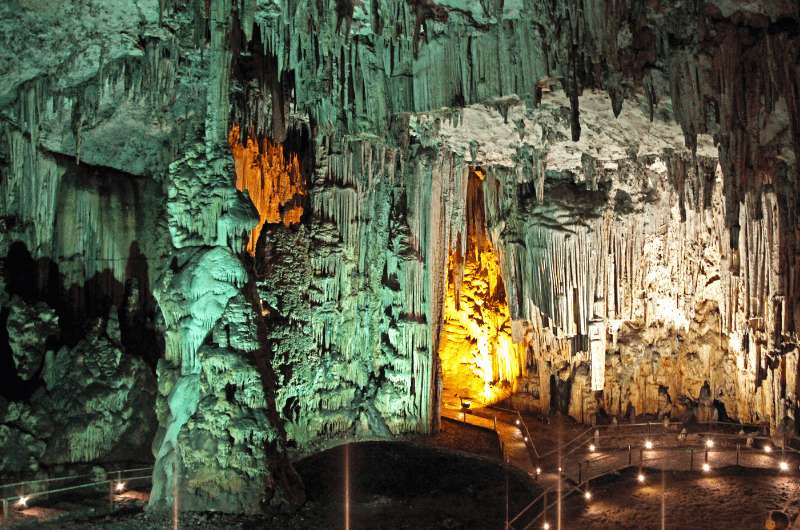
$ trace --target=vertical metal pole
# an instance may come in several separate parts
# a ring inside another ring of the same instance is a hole
[[[694,452],[694,448],[690,448],[690,463],[689,470],[692,471],[693,469]]]
[[[547,496],[548,498],[547,491],[549,490],[545,490],[543,500],[542,516],[544,521],[548,520],[547,519],[547,504],[548,506],[547,500]]]
[[[741,443],[737,442],[736,449],[736,465],[739,466],[740,462],[740,444]]]
[[[632,448],[630,444],[628,446],[628,465],[631,465],[632,463]]]
[[[707,464],[708,460],[708,449],[706,449],[705,452],[705,461]]]
[[[505,473],[505,530],[509,530],[509,489],[508,468],[508,464],[504,465]]]
[[[3,498],[2,502],[3,516],[3,520],[4,526],[8,526],[8,525],[10,518],[10,514],[8,504],[8,500]]]
[[[640,463],[643,462],[643,448],[640,448],[639,454],[640,458]]]
[[[666,530],[666,492],[665,469],[665,464],[662,459],[661,474],[661,530]]]
[[[582,483],[582,463],[580,460],[578,463],[578,481],[577,481],[579,485]]]

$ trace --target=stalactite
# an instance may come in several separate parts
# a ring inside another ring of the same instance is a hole
[[[252,138],[248,138],[245,145],[239,142],[240,136],[239,128],[235,125],[230,131],[228,138],[231,147],[235,165],[236,181],[236,188],[242,191],[247,191],[259,215],[259,222],[252,230],[246,247],[249,254],[254,255],[261,230],[266,223],[282,223],[287,226],[299,223],[303,213],[302,198],[306,193],[298,155],[292,152],[287,158],[282,144],[273,144],[266,137],[260,146]]]

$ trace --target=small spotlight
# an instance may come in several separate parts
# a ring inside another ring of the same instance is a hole
[[[645,444],[645,448],[649,450],[649,449],[653,449],[654,444],[653,443],[651,440],[646,440],[644,446]]]
[[[550,524],[548,522],[544,522],[542,526],[543,529],[545,530],[549,530],[550,528]]]
[[[714,441],[711,439],[707,439],[705,443],[706,447],[709,448],[713,448],[714,446]]]
[[[515,425],[519,426],[520,424],[520,420],[518,419],[515,420]]]
[[[22,508],[26,508],[29,497],[25,496],[22,496],[17,500],[16,505],[17,507]]]
[[[558,468],[559,473],[563,471],[563,469],[560,465]]]
[[[125,483],[120,481],[116,483],[115,487],[115,491],[119,492],[123,492],[125,489]]]
[[[536,471],[536,476],[541,475],[542,471],[541,467],[537,467],[535,471]]]
[[[710,472],[711,468],[711,466],[707,463],[703,463],[702,466],[702,471],[708,473],[706,472]]]
[[[644,483],[645,481],[645,475],[641,473],[639,473],[637,479],[640,483]]]
[[[769,445],[765,445],[763,448],[764,452],[768,454],[772,452],[772,447]]]
[[[596,451],[596,447],[595,444],[591,443],[593,444],[589,444],[588,448],[590,452],[592,452]]]
[[[782,471],[788,471],[789,469],[789,464],[785,461],[781,461],[779,464],[779,469]]]
[[[587,500],[591,500],[592,496],[592,494],[590,491],[586,491],[584,494],[585,499]]]
[[[524,437],[524,442],[526,442],[526,444],[529,440],[527,436]]]

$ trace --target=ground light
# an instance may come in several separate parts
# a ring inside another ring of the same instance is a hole
[[[526,442],[526,444],[529,440],[527,436],[524,437],[524,442]]]
[[[536,470],[536,475],[540,475],[542,472],[542,471],[541,467],[537,467]]]
[[[649,449],[653,449],[653,442],[650,440],[646,440],[644,446],[645,444],[645,448],[649,450]]]
[[[788,471],[789,467],[789,464],[785,461],[781,461],[779,464],[779,469],[782,471]]]
[[[639,473],[637,477],[637,479],[640,483],[644,483],[645,481],[645,476],[643,473]]]
[[[550,525],[549,523],[545,521],[542,526],[542,527],[544,530],[548,530],[550,529]]]
[[[764,452],[769,454],[770,453],[772,452],[772,447],[769,445],[765,445],[763,448]]]
[[[596,447],[595,444],[591,443],[593,444],[589,444],[588,448],[590,452],[592,452],[596,451]]]
[[[24,497],[20,497],[16,503],[16,506],[20,508],[25,508],[27,507],[27,503],[29,499],[27,496],[22,496]]]
[[[714,446],[714,441],[711,439],[707,439],[705,443],[706,447],[709,448],[713,448]]]
[[[125,489],[125,483],[120,481],[121,482],[117,482],[115,486],[115,491],[119,492],[123,492]]]
[[[584,498],[587,500],[591,500],[592,496],[592,494],[590,491],[586,491],[584,494]]]
[[[520,420],[518,419],[515,420],[515,425],[519,426],[520,424]]]
[[[706,472],[710,472],[711,468],[710,464],[706,463],[703,463],[702,466],[702,471],[708,473]]]

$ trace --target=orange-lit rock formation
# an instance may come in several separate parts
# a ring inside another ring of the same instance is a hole
[[[294,152],[286,159],[283,144],[274,144],[265,138],[260,147],[255,140],[249,137],[243,145],[240,140],[240,132],[238,126],[233,126],[229,133],[229,141],[235,162],[236,188],[241,191],[247,191],[259,214],[259,222],[252,232],[247,244],[247,249],[250,254],[255,254],[256,245],[262,228],[266,223],[282,223],[287,226],[299,223],[303,213],[301,199],[305,194],[299,158]]]

